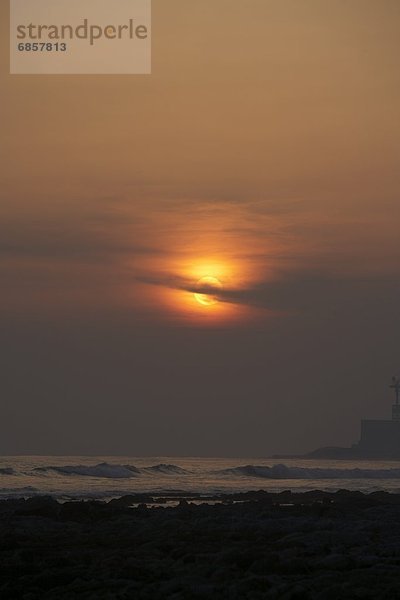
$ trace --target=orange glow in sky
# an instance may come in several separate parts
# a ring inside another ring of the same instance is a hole
[[[162,301],[169,313],[173,313],[178,320],[184,319],[187,323],[206,325],[216,325],[228,322],[239,321],[248,318],[250,313],[254,311],[250,308],[236,303],[230,298],[229,293],[244,288],[244,278],[240,268],[240,263],[236,264],[232,259],[218,260],[212,258],[204,259],[190,259],[182,264],[177,263],[172,270],[176,275],[177,284],[161,285],[151,291]]]

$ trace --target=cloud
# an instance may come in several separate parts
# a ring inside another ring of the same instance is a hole
[[[174,274],[154,273],[138,275],[134,278],[141,283],[194,293],[212,294],[218,298],[221,302],[262,307],[269,309],[292,309],[304,303],[304,298],[308,299],[315,292],[326,288],[327,282],[326,278],[315,274],[290,275],[278,280],[266,280],[251,286],[247,286],[239,289],[225,285],[219,291],[207,284],[201,285],[196,281]]]
[[[303,270],[295,272],[281,273],[279,277],[272,280],[265,280],[255,284],[238,289],[227,286],[220,290],[213,289],[206,285],[199,287],[196,282],[174,274],[163,274],[141,275],[137,276],[136,280],[142,283],[190,292],[209,294],[210,292],[222,302],[267,309],[287,314],[331,315],[337,312],[346,312],[350,310],[359,312],[371,310],[379,312],[380,305],[384,308],[386,303],[392,303],[400,299],[400,283],[384,276],[373,276],[357,278],[329,275],[317,270]]]
[[[145,255],[161,252],[158,248],[140,242],[136,242],[124,234],[117,235],[106,221],[102,222],[85,219],[78,221],[72,218],[58,218],[57,220],[43,219],[30,221],[17,219],[3,220],[0,229],[0,256],[4,259],[47,259],[53,261],[62,261],[105,262],[112,261],[121,254]]]

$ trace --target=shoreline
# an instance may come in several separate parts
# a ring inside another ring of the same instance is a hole
[[[167,600],[209,599],[222,600],[303,598],[312,600],[397,597],[400,560],[400,495],[387,492],[366,493],[341,490],[331,493],[317,490],[299,493],[288,490],[280,493],[261,491],[221,494],[202,499],[198,494],[184,497],[175,495],[161,496],[136,494],[113,499],[107,502],[93,500],[60,502],[48,496],[37,496],[26,499],[0,500],[0,596],[5,599],[42,600],[104,599]],[[171,499],[179,504],[169,506]]]

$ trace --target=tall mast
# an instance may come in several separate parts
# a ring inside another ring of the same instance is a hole
[[[392,420],[399,421],[400,421],[400,407],[399,403],[400,395],[400,378],[398,377],[393,376],[392,378],[392,382],[390,386],[390,388],[394,389],[396,398],[395,404],[392,407]]]
[[[400,391],[400,378],[398,377],[393,376],[392,379],[392,383],[389,388],[393,388],[395,390],[396,400],[396,405],[400,404],[399,403]]]

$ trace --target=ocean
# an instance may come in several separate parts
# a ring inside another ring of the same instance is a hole
[[[258,490],[277,492],[285,490],[300,491],[318,490],[333,491],[340,489],[367,492],[379,491],[400,492],[400,462],[374,461],[340,461],[288,459],[281,460],[263,459],[186,458],[170,457],[141,457],[25,456],[0,458],[0,498],[30,497],[37,495],[51,495],[60,500],[93,498],[108,499],[128,494],[149,493],[155,496],[200,494],[206,497],[220,493],[231,493]]]

